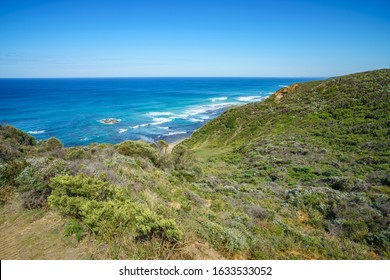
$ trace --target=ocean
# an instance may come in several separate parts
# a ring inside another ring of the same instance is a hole
[[[56,137],[62,141],[65,146],[86,145],[90,143],[117,143],[127,140],[141,140],[152,142],[161,139],[171,142],[190,136],[194,131],[229,108],[234,106],[262,100],[280,88],[294,83],[308,81],[314,78],[64,78],[60,79],[0,79],[0,124],[9,124],[27,132],[39,140]]]

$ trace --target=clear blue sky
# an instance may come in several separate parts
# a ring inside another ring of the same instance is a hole
[[[104,1],[68,0],[0,0],[0,77],[120,77],[143,76],[326,76],[338,75],[374,69],[390,67],[390,1],[357,1],[331,0],[325,1],[233,0],[108,0]]]

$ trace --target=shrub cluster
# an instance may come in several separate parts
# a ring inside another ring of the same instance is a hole
[[[31,209],[44,206],[47,204],[47,198],[51,192],[51,187],[49,186],[50,180],[53,176],[68,174],[69,172],[68,164],[63,159],[55,159],[51,160],[47,158],[32,158],[26,160],[27,166],[19,175],[16,180],[18,187],[18,191],[22,193],[21,197],[23,206],[28,209]]]
[[[133,157],[137,156],[150,159],[154,164],[158,164],[158,152],[155,148],[143,141],[126,141],[117,145],[117,149],[118,153],[119,153],[126,156],[133,156]]]
[[[82,174],[75,176],[57,176],[52,179],[50,185],[53,190],[49,198],[49,202],[51,206],[57,209],[63,214],[70,216],[78,220],[94,233],[107,241],[113,238],[119,234],[129,233],[139,240],[149,239],[153,237],[158,237],[171,242],[175,242],[180,241],[183,237],[183,233],[174,220],[165,218],[149,209],[147,206],[133,201],[129,195],[123,189],[102,180],[88,177]]]

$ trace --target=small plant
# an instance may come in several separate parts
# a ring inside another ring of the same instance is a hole
[[[65,229],[65,236],[70,236],[74,235],[77,241],[81,241],[83,237],[83,233],[84,229],[82,225],[75,219],[71,219],[67,225]]]

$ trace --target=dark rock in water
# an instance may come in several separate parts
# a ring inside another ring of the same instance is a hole
[[[106,124],[115,124],[120,122],[120,120],[115,118],[106,118],[108,119],[104,119],[100,120],[101,123]]]

